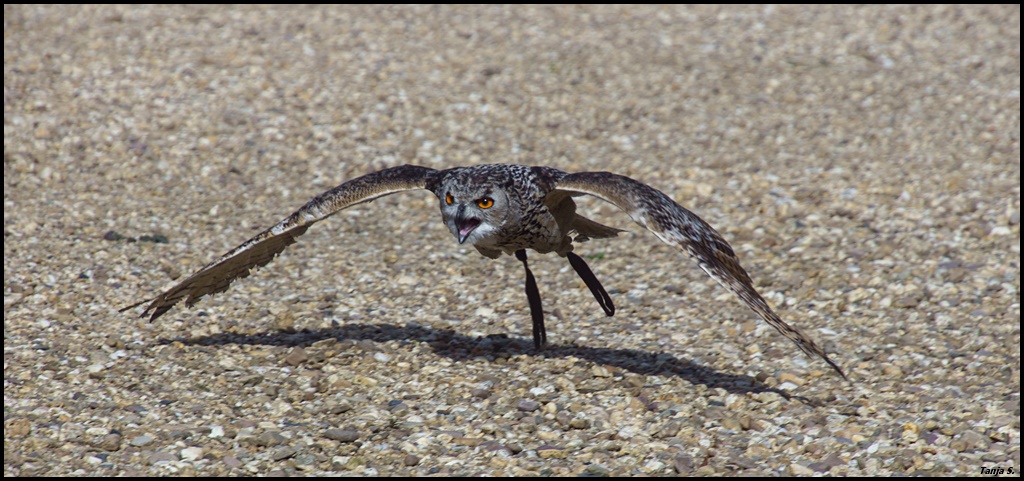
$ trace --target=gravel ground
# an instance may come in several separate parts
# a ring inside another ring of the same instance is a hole
[[[345,7],[4,7],[4,475],[804,475],[981,475],[983,468],[1020,469],[1020,6],[1000,7]],[[848,383],[798,351],[686,259],[600,200],[580,201],[583,212],[630,233],[580,247],[620,308],[608,319],[562,258],[532,256],[548,314],[550,348],[534,351],[520,264],[509,256],[492,262],[457,244],[440,222],[435,199],[427,192],[392,196],[348,210],[317,226],[271,265],[226,292],[151,323],[116,309],[150,296],[280,219],[320,192],[362,173],[407,162],[439,168],[494,162],[548,165],[571,171],[609,170],[648,182],[704,217],[731,241],[761,290],[782,315],[824,343],[851,377]]]

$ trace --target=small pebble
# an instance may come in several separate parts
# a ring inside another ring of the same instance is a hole
[[[808,467],[798,464],[794,463],[789,465],[788,470],[788,474],[795,476],[814,476],[814,470]]]
[[[345,443],[350,443],[359,439],[359,434],[357,431],[346,429],[327,429],[323,434],[325,438]]]
[[[297,366],[305,362],[310,358],[304,349],[299,347],[296,347],[291,350],[288,355],[284,358],[285,363],[291,366]]]
[[[268,431],[261,434],[256,437],[256,443],[261,446],[270,447],[279,445],[288,441],[281,433],[274,431]]]
[[[273,450],[270,454],[270,459],[274,461],[278,461],[289,458],[293,457],[298,451],[297,449],[291,446],[286,446]]]
[[[540,447],[536,450],[538,456],[543,459],[563,459],[567,457],[567,453],[564,449],[552,446],[545,445]]]
[[[181,459],[188,461],[196,461],[202,458],[204,454],[204,450],[199,447],[188,447],[181,450],[180,455]]]
[[[538,402],[530,400],[521,400],[516,405],[517,409],[521,411],[530,412],[537,411],[542,405]]]

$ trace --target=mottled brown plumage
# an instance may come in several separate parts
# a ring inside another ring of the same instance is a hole
[[[318,196],[285,219],[242,244],[158,296],[122,309],[127,310],[146,303],[143,315],[155,320],[183,299],[188,307],[204,296],[224,291],[233,280],[248,276],[252,269],[264,266],[314,224],[347,207],[396,192],[418,189],[431,190],[439,200],[443,221],[460,243],[470,242],[482,255],[495,259],[502,254],[515,254],[527,271],[526,289],[533,319],[535,343],[539,349],[546,341],[540,297],[535,281],[527,263],[526,249],[567,257],[609,317],[615,312],[613,302],[582,258],[572,253],[573,244],[596,238],[614,237],[620,230],[591,221],[578,214],[572,197],[589,194],[614,204],[663,241],[686,252],[709,275],[731,291],[773,327],[809,355],[818,355],[845,379],[845,374],[810,337],[783,321],[759,294],[728,243],[709,224],[658,190],[630,178],[606,172],[567,173],[553,168],[497,164],[441,170],[409,165],[387,169],[348,181]]]

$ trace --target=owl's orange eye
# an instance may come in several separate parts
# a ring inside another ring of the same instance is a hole
[[[478,206],[479,207],[483,209],[487,209],[493,206],[494,202],[493,199],[492,199],[488,197],[484,197],[476,201],[476,202]]]
[[[453,204],[454,200],[452,195],[449,193],[447,193],[445,199],[446,204],[449,205]]]

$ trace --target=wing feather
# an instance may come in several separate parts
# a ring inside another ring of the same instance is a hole
[[[406,165],[376,172],[345,182],[313,199],[282,221],[258,234],[197,271],[186,279],[154,298],[145,300],[122,309],[123,312],[148,303],[140,317],[149,315],[152,322],[184,298],[186,306],[191,306],[204,296],[225,291],[235,279],[247,277],[255,269],[264,266],[291,244],[313,224],[330,216],[343,209],[393,193],[424,188],[437,171],[425,167]]]
[[[846,375],[815,341],[798,329],[783,321],[753,287],[750,277],[740,264],[733,250],[726,240],[709,224],[692,212],[684,208],[663,193],[647,185],[627,177],[606,172],[585,172],[564,175],[557,183],[556,189],[575,193],[590,194],[615,205],[624,210],[635,222],[648,229],[664,242],[686,252],[710,276],[732,292],[769,324],[794,343],[806,354],[820,357],[845,379]]]

